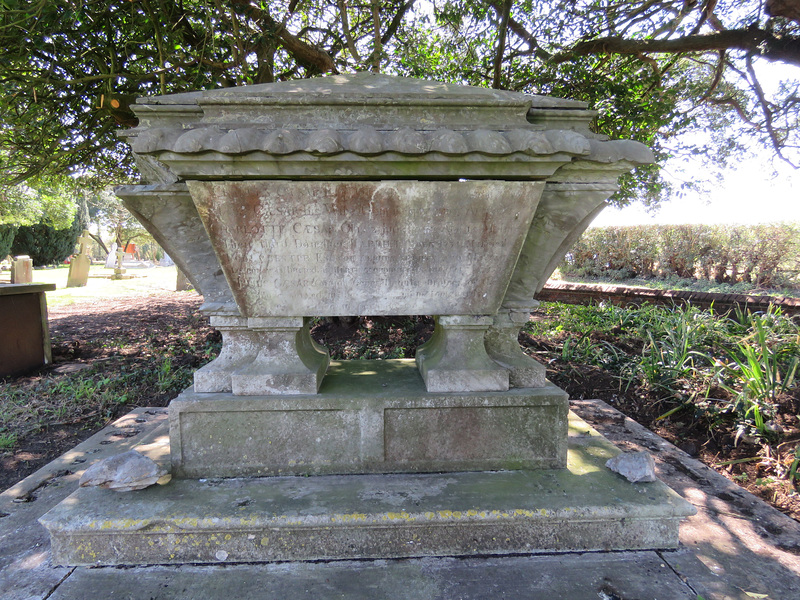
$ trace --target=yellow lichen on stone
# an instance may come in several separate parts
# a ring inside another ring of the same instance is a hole
[[[411,520],[415,520],[414,517],[405,512],[397,513],[390,512],[383,515],[383,520],[403,520],[407,521]]]
[[[367,515],[363,513],[353,513],[351,514],[346,514],[332,515],[330,519],[333,522],[367,521]]]

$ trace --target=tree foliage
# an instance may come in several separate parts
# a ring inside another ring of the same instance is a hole
[[[42,222],[58,229],[69,228],[78,209],[81,194],[77,188],[77,182],[70,177],[61,177],[34,178],[27,184],[4,186],[0,185],[0,224],[23,225],[31,225]]]
[[[61,263],[73,254],[79,236],[85,225],[80,214],[75,214],[70,226],[62,229],[58,229],[44,222],[37,223],[32,225],[19,227],[11,245],[11,253],[15,255],[29,255],[33,261],[34,265],[40,266]]]
[[[49,174],[70,172],[116,182],[133,172],[127,148],[116,139],[116,130],[137,124],[129,106],[136,96],[265,82],[364,69],[585,100],[599,111],[597,130],[615,137],[633,137],[654,147],[662,160],[683,152],[723,161],[754,142],[769,146],[778,157],[796,166],[800,163],[798,135],[800,47],[800,0],[292,0],[285,2],[193,0],[3,0],[0,18],[0,41],[5,53],[0,65],[0,178],[11,183]],[[628,198],[644,189],[658,193],[657,173],[646,169],[625,184]],[[762,81],[763,65],[770,61],[782,64],[788,77],[782,82]],[[701,150],[677,132],[707,131],[708,147]]]
[[[107,255],[111,243],[116,243],[118,247],[123,247],[130,243],[156,245],[155,241],[134,216],[124,207],[116,196],[108,190],[104,190],[96,192],[88,192],[85,197],[89,222],[97,232],[106,232],[106,239],[109,243],[108,247],[100,235],[91,235]]]

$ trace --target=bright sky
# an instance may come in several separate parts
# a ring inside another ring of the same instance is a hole
[[[711,186],[707,194],[686,194],[663,203],[657,211],[649,212],[639,203],[622,209],[606,208],[591,226],[654,224],[745,224],[769,222],[800,222],[800,170],[796,170],[781,160],[773,158],[765,149],[762,155],[740,163],[725,173],[721,184]],[[800,68],[787,64],[758,61],[755,65],[762,85],[769,94],[778,89],[781,81],[795,82],[800,80]],[[708,179],[702,163],[692,164],[683,163],[667,164],[664,173],[667,178],[672,177],[673,183],[679,184],[678,176]],[[695,145],[702,146],[705,142],[699,135]]]
[[[800,223],[800,172],[788,166],[775,165],[779,171],[778,177],[771,178],[772,167],[766,161],[757,159],[750,162],[745,162],[726,173],[723,183],[704,196],[697,194],[689,194],[681,198],[674,198],[662,204],[658,212],[650,213],[640,204],[635,204],[622,209],[607,208],[598,217],[591,226],[654,224],[747,224],[761,222],[791,221]]]

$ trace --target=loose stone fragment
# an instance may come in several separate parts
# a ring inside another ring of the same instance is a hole
[[[606,466],[611,470],[625,477],[632,482],[650,482],[658,480],[655,473],[655,462],[651,455],[645,451],[638,452],[622,453],[606,462]]]
[[[80,487],[97,486],[121,492],[139,490],[155,484],[158,480],[167,475],[167,470],[159,466],[156,462],[134,450],[132,450],[108,458],[94,464],[85,471],[80,480]]]

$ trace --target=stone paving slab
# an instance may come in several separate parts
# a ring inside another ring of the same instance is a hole
[[[732,586],[743,598],[781,600],[800,600],[800,523],[772,507],[715,471],[600,400],[573,400],[570,407],[609,440],[625,451],[647,450],[655,458],[658,477],[697,508],[698,513],[682,522],[680,533],[681,544],[693,553],[705,567],[701,572],[714,574],[714,581]],[[697,578],[697,572],[680,572],[690,579]],[[723,598],[727,596],[711,594],[713,598]]]
[[[214,567],[193,566],[132,568],[123,570],[110,568],[78,569],[60,585],[48,600],[62,600],[82,598],[112,598],[122,600],[155,599],[159,600],[197,598],[212,600],[235,598],[288,599],[311,598],[315,599],[346,598],[354,600],[419,600],[560,599],[577,600],[620,599],[697,600],[698,590],[682,580],[657,552],[631,552],[627,553],[602,553],[555,556],[461,559],[452,558],[364,561],[343,561],[328,563],[287,563]],[[692,558],[684,554],[675,560],[687,561]]]
[[[84,470],[94,462],[131,449],[135,446],[144,447],[165,435],[168,415],[165,408],[139,408],[124,416],[23,480],[0,494],[0,597],[4,600],[46,598],[73,570],[66,568],[52,566],[50,562],[50,536],[37,519],[74,491]]]

